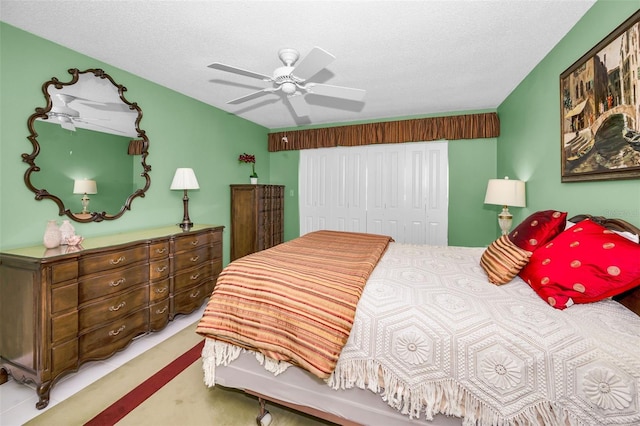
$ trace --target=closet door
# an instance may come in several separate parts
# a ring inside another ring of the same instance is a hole
[[[367,232],[392,236],[395,241],[403,242],[405,238],[404,222],[405,218],[405,157],[403,144],[393,145],[383,145],[367,146]]]
[[[367,153],[362,150],[355,150],[351,148],[340,147],[332,150],[335,156],[334,163],[335,167],[332,177],[331,193],[329,197],[331,206],[331,229],[352,232],[367,232],[366,188],[367,170]]]
[[[330,149],[313,149],[300,151],[299,178],[299,190],[300,194],[299,203],[300,225],[300,235],[322,229],[330,229],[331,215],[330,197],[331,189],[331,178],[333,171],[333,164],[335,156]]]
[[[403,212],[404,222],[404,242],[414,244],[447,245],[448,241],[448,151],[447,142],[428,142],[430,143],[405,144],[406,151],[405,158],[405,200]]]
[[[299,172],[300,190],[300,235],[320,229],[329,229],[390,235],[396,242],[418,244],[447,245],[448,209],[448,170],[447,141],[438,142],[373,145],[358,147],[342,147],[301,151]]]

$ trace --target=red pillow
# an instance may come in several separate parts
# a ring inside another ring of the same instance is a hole
[[[553,210],[547,210],[545,211],[539,211],[531,215],[516,227],[509,235],[510,241],[514,244],[522,249],[533,252],[564,230],[566,222],[567,213]]]
[[[550,242],[533,253],[528,264],[518,274],[548,303],[555,308],[563,309],[575,303],[590,303],[619,294],[640,285],[640,246],[589,220],[585,219],[562,233]]]

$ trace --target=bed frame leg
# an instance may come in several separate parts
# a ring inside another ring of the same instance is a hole
[[[259,397],[258,400],[260,407],[260,411],[258,416],[256,420],[258,426],[267,426],[271,423],[272,419],[271,415],[268,410],[265,409],[266,402],[264,399]]]

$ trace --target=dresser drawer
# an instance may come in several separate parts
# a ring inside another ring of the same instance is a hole
[[[79,327],[81,332],[96,326],[121,318],[134,311],[144,306],[148,303],[148,287],[144,286],[125,293],[118,294],[107,299],[83,307],[79,312]]]
[[[81,280],[79,284],[79,292],[78,299],[81,304],[96,298],[100,298],[112,294],[123,291],[132,287],[149,281],[148,275],[149,271],[148,265],[137,265],[127,268],[118,270],[109,274],[94,276]]]
[[[205,263],[200,266],[176,275],[174,278],[174,285],[173,292],[174,294],[184,289],[192,287],[200,283],[204,280],[209,280],[212,276],[212,263]]]
[[[159,301],[168,297],[170,292],[170,283],[169,278],[161,281],[150,284],[149,289],[150,290],[149,295],[150,303],[154,303]]]
[[[176,272],[197,266],[207,261],[211,260],[211,246],[206,246],[195,250],[180,253],[176,255],[173,260],[174,264],[174,269]]]
[[[51,369],[53,377],[54,376],[66,370],[78,368],[78,339],[73,339],[73,340],[57,345],[52,346],[51,351],[51,358],[52,364]]]
[[[206,233],[194,234],[190,234],[176,237],[174,243],[175,252],[179,252],[205,246],[210,244],[211,240],[211,233],[207,232]]]
[[[213,262],[213,275],[214,281],[217,280],[218,275],[220,274],[223,268],[222,267],[222,259],[215,259]]]
[[[51,322],[51,342],[54,343],[60,342],[74,338],[78,335],[78,311],[73,311],[67,314],[52,317]]]
[[[55,314],[62,311],[76,308],[78,304],[78,282],[67,285],[62,285],[52,288],[51,293],[51,313]]]
[[[151,260],[163,258],[168,256],[169,252],[169,240],[164,241],[151,243],[149,250],[149,257]]]
[[[212,247],[211,257],[214,259],[222,259],[222,243],[220,242],[216,243],[214,243]]]
[[[139,262],[147,260],[148,250],[145,245],[122,250],[115,250],[104,253],[89,255],[81,258],[79,262],[79,268],[81,276],[102,272],[107,272],[113,269],[127,266]]]
[[[77,279],[78,275],[78,266],[77,262],[73,261],[74,262],[64,262],[53,264],[51,267],[51,283],[54,284],[65,281]]]
[[[79,348],[81,361],[106,358],[127,345],[135,336],[147,332],[148,328],[148,309],[146,307],[130,314],[126,317],[112,322],[87,334],[80,336],[79,341]]]
[[[210,296],[212,285],[210,282],[204,282],[193,288],[182,291],[174,294],[172,300],[173,306],[172,311],[173,315],[178,314],[187,314],[192,312],[201,306],[205,299]]]
[[[167,325],[169,321],[170,307],[170,299],[165,299],[164,301],[154,304],[149,307],[149,327],[150,331],[155,331],[159,330],[163,328]]]
[[[149,276],[150,280],[156,280],[166,278],[169,276],[170,268],[170,258],[164,258],[166,259],[157,260],[150,262],[149,267]]]

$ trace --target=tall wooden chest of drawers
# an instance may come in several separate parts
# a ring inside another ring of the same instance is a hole
[[[75,371],[86,361],[105,359],[127,346],[134,337],[164,328],[178,314],[187,314],[201,306],[212,292],[216,279],[222,268],[222,226],[199,225],[188,232],[182,232],[174,226],[86,239],[79,248],[63,246],[50,250],[40,246],[5,251],[0,254],[0,384],[11,374],[16,381],[34,383],[39,397],[36,407],[41,409],[47,406],[52,385],[63,375]]]
[[[272,247],[283,242],[284,234],[284,186],[280,185],[231,185],[231,232],[230,257],[232,261],[249,254]]]

